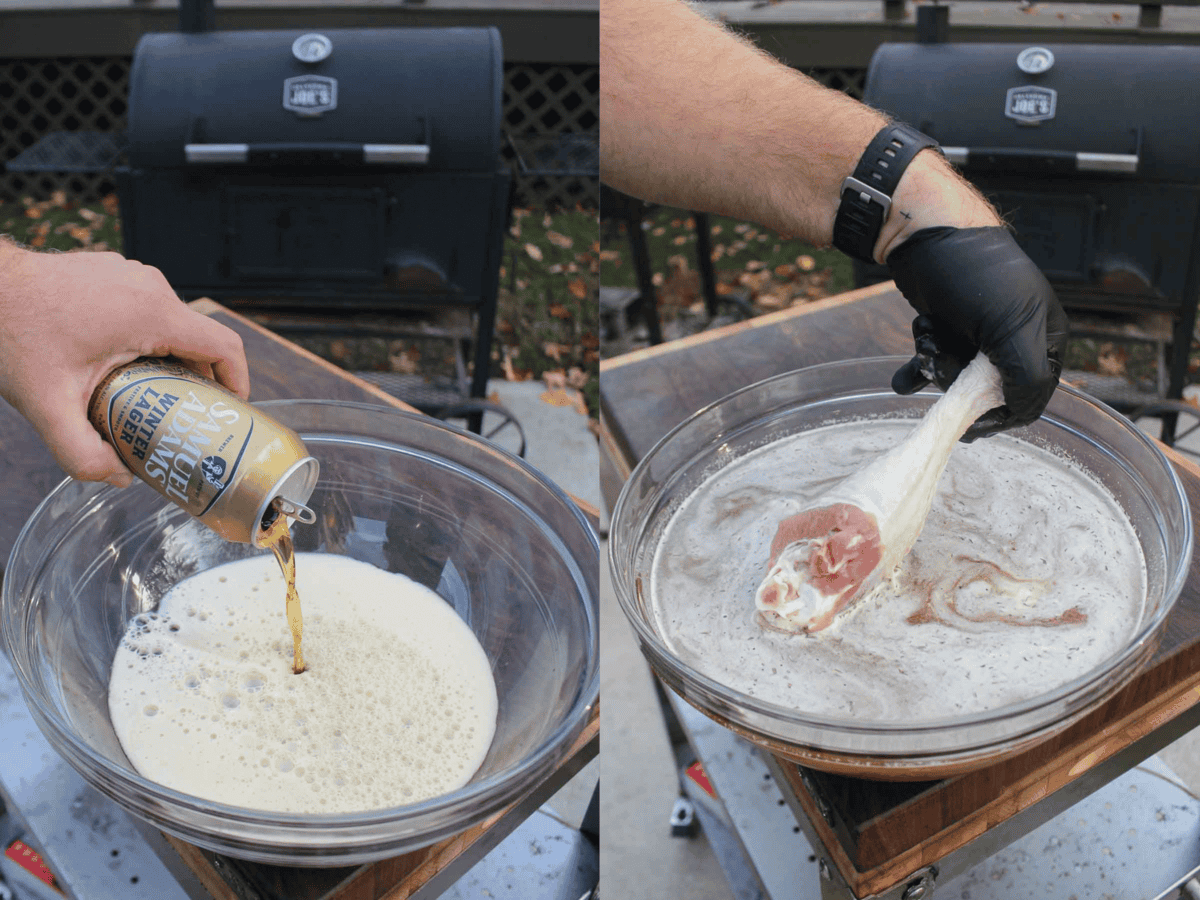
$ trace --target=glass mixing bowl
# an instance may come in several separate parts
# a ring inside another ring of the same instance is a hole
[[[689,494],[736,459],[784,437],[822,425],[866,418],[919,417],[941,395],[931,390],[903,398],[888,388],[893,371],[906,360],[900,357],[844,361],[791,372],[746,387],[701,410],[664,437],[638,465],[624,487],[613,512],[609,541],[611,570],[618,599],[655,671],[678,694],[715,720],[776,753],[817,768],[861,777],[891,779],[937,778],[994,761],[1068,726],[1114,693],[1152,653],[1161,627],[1182,589],[1191,557],[1192,529],[1189,506],[1177,474],[1156,445],[1133,424],[1100,403],[1064,385],[1055,394],[1043,419],[1011,434],[1070,458],[1109,490],[1128,515],[1141,544],[1148,570],[1148,592],[1142,618],[1123,648],[1089,673],[1029,700],[975,714],[910,722],[853,720],[808,714],[757,699],[716,681],[678,659],[660,633],[648,593],[653,559],[666,526]]]
[[[131,617],[153,609],[171,585],[200,570],[263,551],[225,541],[140,482],[125,490],[67,479],[35,511],[16,541],[2,585],[3,640],[32,714],[53,747],[92,784],[132,813],[193,844],[237,857],[284,865],[348,865],[396,855],[460,832],[509,804],[547,777],[578,736],[598,695],[598,543],[592,527],[561,490],[521,460],[466,432],[422,417],[375,405],[281,400],[257,405],[299,433],[322,468],[310,505],[319,522],[292,527],[297,550],[344,554],[404,574],[436,590],[472,628],[491,661],[499,698],[497,731],[486,760],[469,784],[449,794],[406,806],[361,813],[317,816],[270,813],[214,803],[165,788],[138,775],[125,756],[111,726],[106,691],[113,655]]]

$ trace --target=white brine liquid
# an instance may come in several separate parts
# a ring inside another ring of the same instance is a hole
[[[439,595],[405,577],[343,556],[307,553],[295,556],[304,605],[306,672],[292,674],[292,640],[283,611],[284,585],[276,560],[266,555],[222,565],[184,580],[163,597],[157,612],[139,615],[131,623],[115,655],[109,687],[109,710],[120,743],[138,772],[161,785],[210,800],[258,810],[324,814],[378,809],[411,803],[457,789],[469,780],[485,757],[496,728],[497,696],[488,658],[468,626]]]
[[[1090,671],[1121,649],[1140,624],[1147,590],[1145,563],[1132,525],[1109,492],[1082,471],[1052,453],[1003,434],[956,447],[940,481],[924,530],[896,574],[843,612],[828,629],[812,635],[779,633],[763,627],[754,605],[755,592],[766,571],[771,541],[779,523],[912,432],[913,421],[884,420],[835,424],[781,440],[746,455],[704,482],[678,509],[664,531],[651,568],[650,600],[658,631],[674,654],[695,670],[735,690],[794,710],[837,718],[910,723],[984,711],[1037,696]]]

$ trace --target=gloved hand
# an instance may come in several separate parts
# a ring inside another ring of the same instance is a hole
[[[977,352],[984,352],[1001,373],[1005,404],[982,415],[962,438],[967,441],[1035,421],[1043,412],[1059,381],[1068,329],[1067,318],[1047,280],[1004,227],[923,228],[890,253],[886,261],[900,291],[920,315],[912,323],[917,355],[893,375],[892,388],[899,394],[912,394],[932,381],[944,390]]]

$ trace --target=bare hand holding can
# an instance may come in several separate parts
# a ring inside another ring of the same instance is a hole
[[[73,477],[127,487],[134,478],[119,456],[86,419],[88,403],[97,386],[112,370],[139,357],[173,355],[192,371],[214,379],[242,398],[249,396],[249,376],[241,340],[235,332],[182,304],[158,270],[113,253],[79,252],[66,253],[32,252],[0,237],[0,395],[30,421],[63,469]]]

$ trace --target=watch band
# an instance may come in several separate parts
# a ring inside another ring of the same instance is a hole
[[[870,263],[874,263],[873,250],[890,208],[892,195],[909,163],[922,150],[929,147],[939,149],[936,141],[904,123],[894,122],[881,129],[862,154],[852,175],[843,181],[839,208],[835,220],[833,234],[833,246],[852,257]]]

